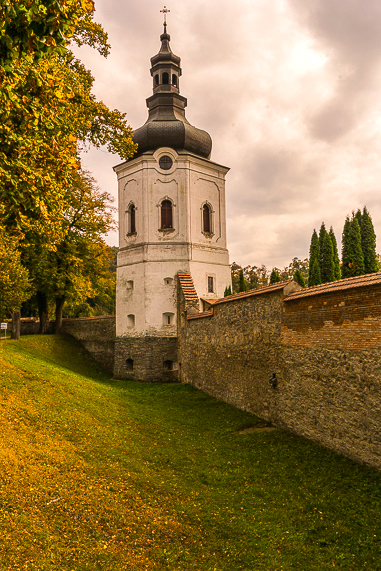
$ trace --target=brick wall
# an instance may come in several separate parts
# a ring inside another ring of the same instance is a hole
[[[355,350],[378,349],[381,345],[381,284],[376,283],[368,286],[358,287],[348,290],[338,290],[313,296],[295,298],[291,296],[284,304],[284,311],[282,329],[282,344],[290,346],[321,347],[336,349],[351,349]]]

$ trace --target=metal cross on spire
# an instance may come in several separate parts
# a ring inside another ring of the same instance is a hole
[[[164,32],[166,32],[167,21],[166,20],[166,14],[171,11],[167,9],[165,5],[163,9],[164,10],[160,10],[161,14],[162,12],[164,16]]]

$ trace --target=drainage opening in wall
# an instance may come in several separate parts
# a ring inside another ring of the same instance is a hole
[[[127,360],[126,358],[126,366],[128,371],[132,371],[134,367],[134,364],[132,359],[128,358]]]
[[[169,360],[165,360],[163,364],[163,369],[166,371],[172,371],[174,367],[174,365],[173,361]]]

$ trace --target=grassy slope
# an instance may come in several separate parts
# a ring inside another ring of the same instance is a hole
[[[237,430],[260,422],[255,417],[231,407],[185,385],[148,385],[111,380],[90,363],[81,348],[70,339],[34,336],[0,343],[0,569],[59,570],[224,570],[268,571],[300,569],[306,571],[332,569],[381,570],[380,523],[381,475],[284,431],[260,431],[238,435]]]

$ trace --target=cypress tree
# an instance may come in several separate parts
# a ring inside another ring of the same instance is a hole
[[[239,272],[239,277],[238,290],[239,292],[243,292],[247,291],[247,285],[244,276],[242,268]]]
[[[361,230],[362,222],[362,216],[361,211],[359,208],[356,213],[355,215],[353,211],[352,214],[352,220],[355,216],[359,224]]]
[[[361,232],[357,217],[353,216],[351,221],[347,215],[343,231],[342,248],[342,277],[344,278],[362,275],[365,273],[364,262],[364,258],[361,245]]]
[[[326,231],[323,238],[321,253],[321,279],[322,283],[331,282],[335,280],[335,270],[333,249],[332,242],[329,234]]]
[[[319,233],[319,238],[320,258],[320,269],[322,272],[323,258],[323,245],[324,237],[327,235],[327,231],[325,227],[325,223],[323,222],[322,222]]]
[[[310,249],[309,254],[309,263],[308,286],[310,287],[321,283],[320,260],[320,250],[319,239],[315,229],[314,230],[311,239]]]
[[[312,263],[309,268],[309,269],[308,287],[310,287],[321,284],[321,276],[319,264],[317,259],[314,259]]]
[[[377,256],[376,251],[376,237],[371,217],[366,207],[363,207],[363,213],[361,219],[361,244],[364,260],[364,267],[365,273],[370,273],[377,272],[379,269]]]
[[[279,272],[274,268],[271,273],[270,278],[270,284],[272,284],[280,282],[281,280]]]
[[[332,227],[332,225],[330,229],[329,236],[330,236],[333,249],[333,253],[334,265],[335,271],[334,269],[335,280],[339,280],[341,277],[340,265],[340,261],[338,253],[337,243],[335,235]]]
[[[231,288],[230,284],[229,286],[226,286],[224,293],[224,297],[228,296],[232,294]]]
[[[306,287],[305,280],[303,275],[299,269],[297,269],[293,277],[294,280],[300,285],[304,288]]]

